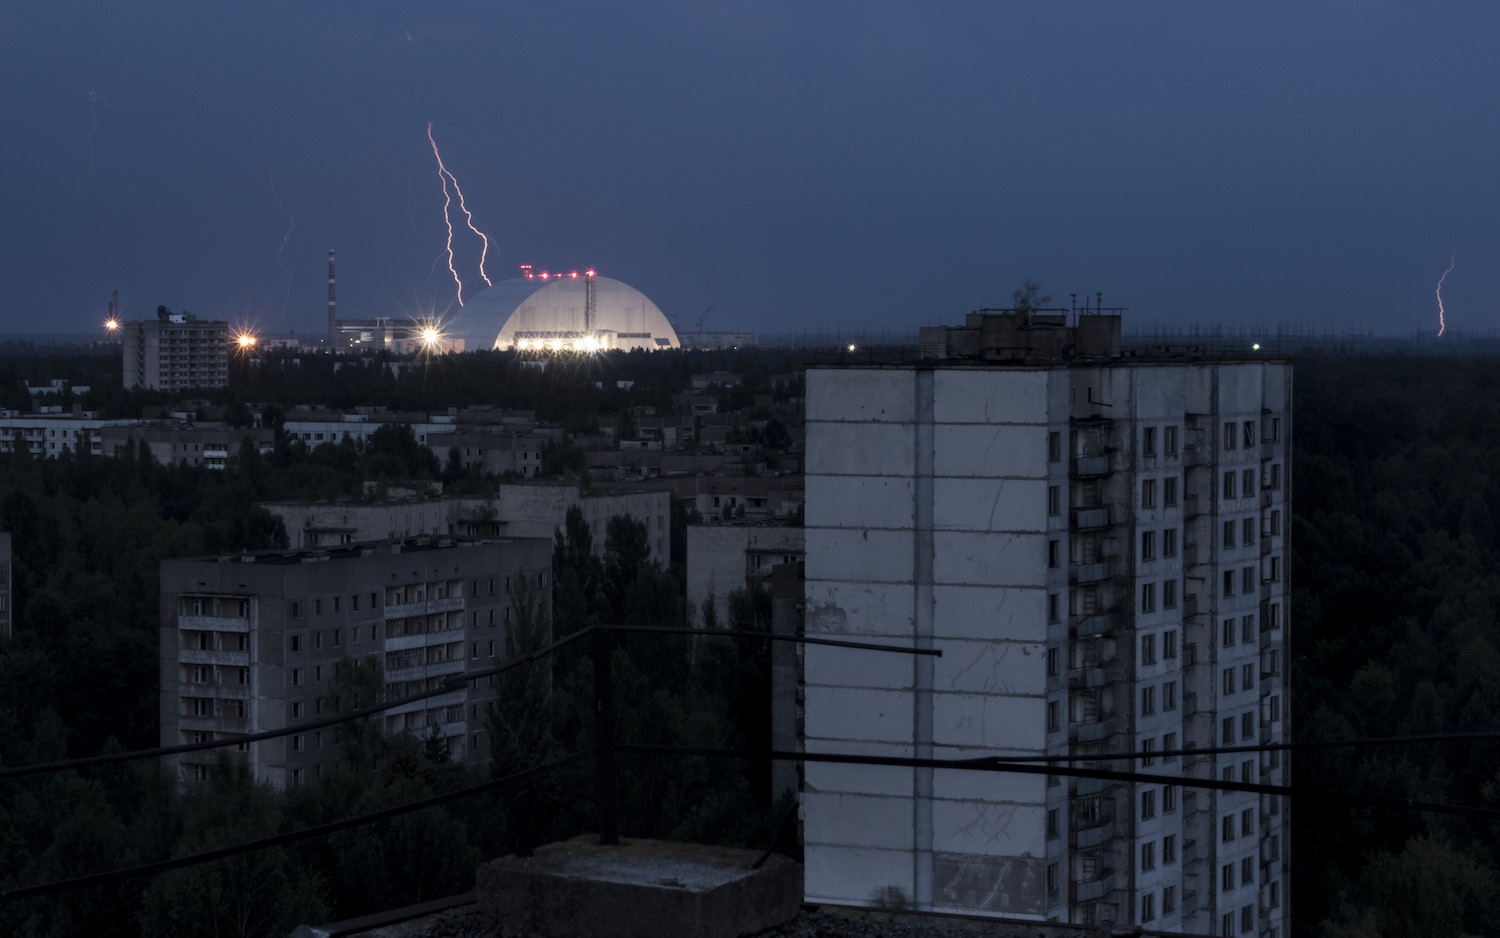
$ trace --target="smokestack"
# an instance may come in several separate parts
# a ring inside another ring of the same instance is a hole
[[[330,351],[336,347],[337,331],[335,305],[335,252],[331,249],[328,253],[328,340]]]

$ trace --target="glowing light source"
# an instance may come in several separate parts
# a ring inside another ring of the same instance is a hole
[[[103,325],[107,332],[111,334],[115,333],[120,327],[120,322],[115,318],[111,317],[106,320]]]
[[[847,351],[853,353],[856,349],[856,344],[850,343],[847,347]]]
[[[1252,351],[1260,351],[1261,347],[1260,343],[1257,342],[1252,345]]]
[[[239,349],[243,351],[247,351],[255,347],[258,342],[258,337],[252,333],[247,331],[241,331],[235,335],[235,342]]]

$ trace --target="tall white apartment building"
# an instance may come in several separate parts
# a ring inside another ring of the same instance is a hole
[[[201,320],[189,313],[172,313],[159,307],[157,319],[128,321],[123,324],[122,352],[123,356],[123,385],[126,389],[139,388],[168,391],[221,388],[227,387],[228,376],[229,335],[227,322]]]
[[[973,313],[964,327],[924,329],[919,361],[814,366],[807,376],[806,631],[942,650],[938,659],[807,646],[805,653],[806,750],[944,758],[1069,756],[1070,766],[1150,773],[1183,781],[1124,782],[1051,775],[807,763],[803,794],[807,900],[852,904],[904,903],[920,909],[1263,938],[1288,936],[1287,807],[1275,797],[1194,787],[1190,779],[1284,784],[1289,766],[1280,753],[1195,754],[1192,750],[1280,742],[1288,737],[1287,655],[1292,366],[1254,351],[1122,349],[1118,315],[1046,315]]]
[[[496,694],[495,679],[453,680],[467,671],[491,667],[504,657],[506,628],[522,614],[548,616],[552,541],[543,539],[470,539],[430,537],[297,551],[277,551],[164,561],[161,571],[160,690],[161,745],[222,741],[332,716],[350,704],[339,700],[333,679],[341,658],[365,659],[381,666],[386,700],[447,687],[448,692],[387,710],[377,720],[385,733],[431,734],[440,727],[453,762],[484,762],[490,757],[485,710]],[[313,781],[342,756],[331,726],[225,749],[173,756],[183,782],[207,780],[221,752],[250,767],[254,777],[280,787]]]

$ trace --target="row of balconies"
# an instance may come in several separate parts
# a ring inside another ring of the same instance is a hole
[[[234,666],[247,667],[251,664],[249,652],[232,650],[227,651],[215,650],[206,650],[194,648],[183,648],[178,651],[179,664],[197,665]]]
[[[388,604],[384,611],[384,618],[388,620],[420,616],[430,614],[463,610],[465,599],[461,596],[451,596],[442,598],[399,604]]]
[[[178,628],[182,630],[199,631],[246,632],[250,630],[249,618],[236,616],[178,615]]]

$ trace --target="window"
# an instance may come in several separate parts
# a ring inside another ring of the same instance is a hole
[[[1154,765],[1155,761],[1155,739],[1148,738],[1141,743],[1141,763],[1143,767],[1148,767]]]
[[[1153,921],[1155,917],[1154,900],[1154,893],[1147,893],[1141,896],[1141,909],[1140,920],[1142,923]],[[1150,869],[1155,867],[1145,867],[1143,868]]]
[[[1154,789],[1147,789],[1141,792],[1140,801],[1141,805],[1140,809],[1141,819],[1144,820],[1154,818],[1156,809]]]
[[[1238,429],[1233,421],[1223,423],[1223,442],[1225,451],[1232,451],[1236,448],[1237,430]]]
[[[1236,817],[1232,814],[1221,817],[1221,842],[1227,843],[1235,840],[1236,834]]]
[[[1278,417],[1271,417],[1267,419],[1264,437],[1268,442],[1279,442],[1281,438],[1280,434],[1281,428],[1281,419]]]
[[[1151,561],[1155,559],[1156,532],[1152,531],[1144,531],[1141,535],[1141,561]]]
[[[1223,473],[1222,482],[1222,498],[1225,500],[1231,500],[1236,498],[1236,490],[1237,474],[1233,471],[1227,471]]]
[[[1060,486],[1056,485],[1050,485],[1047,490],[1048,506],[1048,512],[1049,516],[1057,516],[1061,514]]]
[[[294,600],[290,602],[289,615],[290,618],[300,618],[302,613],[300,601]]]
[[[340,647],[342,644],[342,629],[334,629],[332,632],[332,643],[334,647]]]
[[[1268,573],[1267,578],[1269,582],[1279,582],[1281,577],[1280,572],[1280,556],[1271,556],[1268,561]]]
[[[1274,509],[1270,512],[1269,519],[1269,533],[1273,536],[1279,536],[1281,533],[1281,511],[1278,509]]]
[[[1241,541],[1243,545],[1249,546],[1254,544],[1256,540],[1255,522],[1253,518],[1246,518],[1242,520],[1241,531]]]
[[[1221,693],[1227,695],[1235,693],[1235,672],[1233,667],[1223,669],[1221,676]]]
[[[1254,906],[1246,906],[1241,909],[1240,920],[1241,932],[1251,932],[1254,928]],[[1248,881],[1254,881],[1253,878]]]
[[[1052,463],[1060,462],[1061,457],[1061,434],[1057,431],[1051,431],[1048,435],[1048,461]]]
[[[478,642],[471,643],[471,659],[478,659],[479,655],[478,648]]]
[[[1150,715],[1155,713],[1155,686],[1148,686],[1141,689],[1141,707],[1143,715]]]
[[[1234,571],[1230,570],[1226,570],[1223,574],[1223,596],[1227,598],[1235,596],[1234,587]]]
[[[1280,603],[1273,603],[1268,606],[1266,630],[1272,630],[1279,629],[1281,624],[1280,619]]]
[[[1165,886],[1162,892],[1162,916],[1169,916],[1176,913],[1175,886]]]
[[[1046,837],[1051,838],[1056,838],[1060,836],[1059,813],[1057,809],[1048,809],[1046,817]]]
[[[1162,633],[1162,655],[1164,659],[1175,659],[1178,655],[1178,634],[1176,629],[1169,629]]]
[[[1221,938],[1232,938],[1235,934],[1234,912],[1226,912],[1221,915],[1221,923],[1220,934]]]
[[[1169,764],[1174,763],[1178,757],[1174,753],[1178,747],[1177,733],[1173,732],[1169,732],[1164,735],[1163,740],[1163,764]],[[1175,682],[1171,684],[1175,695]]]
[[[1059,705],[1057,701],[1048,701],[1046,706],[1047,708],[1047,728],[1049,732],[1055,732],[1060,730],[1060,718]]]
[[[1242,470],[1241,479],[1241,491],[1244,497],[1252,497],[1255,490],[1255,471],[1252,467]]]
[[[1163,609],[1173,609],[1177,608],[1178,602],[1178,582],[1175,579],[1162,581]]]
[[[1168,865],[1176,862],[1176,854],[1175,835],[1168,835],[1163,838],[1162,845],[1161,857],[1163,865]]]
[[[1235,620],[1232,618],[1223,619],[1222,632],[1222,644],[1226,647],[1233,646],[1236,642],[1236,631]]]
[[[1241,835],[1248,837],[1253,836],[1254,832],[1254,815],[1255,809],[1251,808],[1246,808],[1241,813]]]
[[[1060,607],[1059,596],[1056,592],[1048,595],[1048,620],[1051,624],[1060,622]],[[490,624],[493,625],[493,611],[491,611],[490,620]]]
[[[1177,790],[1175,786],[1168,785],[1163,787],[1162,791],[1163,811],[1167,813],[1175,812],[1177,805]]]
[[[1148,613],[1154,612],[1156,603],[1155,596],[1155,584],[1151,583],[1147,583],[1142,585],[1141,600],[1141,613]]]
[[[1168,476],[1163,478],[1163,491],[1164,505],[1167,507],[1176,507],[1178,504],[1178,478],[1175,476]]]
[[[1221,866],[1221,889],[1228,892],[1234,888],[1235,880],[1235,870],[1233,862]],[[1232,924],[1232,913],[1230,917]]]
[[[1253,689],[1255,685],[1255,665],[1252,663],[1242,665],[1241,671],[1240,686],[1245,690]]]
[[[294,720],[302,718],[304,710],[304,705],[302,701],[297,701],[290,704],[290,717]]]
[[[1251,420],[1243,421],[1242,445],[1246,449],[1251,449],[1255,446],[1256,426],[1255,421]]]
[[[1155,507],[1156,501],[1156,479],[1144,479],[1141,484],[1141,507],[1147,509]]]
[[[300,686],[303,682],[303,669],[299,668],[293,668],[291,671],[291,676],[290,680],[292,686]]]
[[[1162,538],[1163,556],[1167,558],[1175,558],[1177,555],[1177,530],[1174,528],[1167,528],[1162,533]]]
[[[1236,526],[1234,520],[1228,520],[1223,522],[1222,527],[1222,546],[1226,549],[1233,549],[1236,545],[1235,534]]]
[[[1156,434],[1157,432],[1155,427],[1144,427],[1142,430],[1142,456],[1153,459],[1156,455]]]
[[[1162,686],[1162,702],[1163,710],[1168,712],[1177,710],[1177,684],[1175,680],[1165,682]]]
[[[1060,673],[1060,650],[1056,647],[1052,647],[1047,649],[1047,673],[1049,677],[1057,677]]]
[[[359,611],[359,598],[358,594],[351,594],[351,611]]]
[[[299,753],[305,751],[305,736],[302,734],[295,734],[292,738],[292,751]]]
[[[1252,740],[1255,735],[1255,714],[1252,710],[1241,714],[1241,738],[1247,740]]]
[[[1281,487],[1281,469],[1282,467],[1280,463],[1272,463],[1269,468],[1269,476],[1266,487],[1272,490],[1279,490]]]
[[[1156,664],[1155,634],[1148,634],[1141,635],[1141,664],[1146,665]]]
[[[1049,897],[1057,897],[1060,893],[1060,887],[1059,864],[1055,863],[1050,863],[1046,869],[1046,884],[1047,892]]]
[[[1252,856],[1248,856],[1241,859],[1240,881],[1241,885],[1253,885],[1256,879],[1255,866],[1255,858]]]
[[[1174,425],[1168,425],[1163,429],[1164,437],[1164,452],[1167,457],[1175,457],[1178,453],[1178,427]]]
[[[335,596],[332,601],[333,603],[333,612],[338,614],[341,610],[341,597]]]
[[[313,613],[316,617],[322,615],[322,605],[321,598],[315,598]]]
[[[1221,744],[1226,745],[1232,745],[1235,741],[1235,721],[1232,716],[1223,718],[1221,726]]]
[[[322,664],[318,664],[314,666],[314,680],[317,684],[322,682]]]
[[[323,635],[321,631],[313,632],[313,650],[321,650],[323,642],[322,641]]]
[[[1241,622],[1241,640],[1247,644],[1254,644],[1256,635],[1255,622],[1256,616],[1253,614],[1242,617]]]
[[[1060,551],[1058,539],[1048,540],[1047,551],[1048,568],[1053,569],[1058,568]]]

